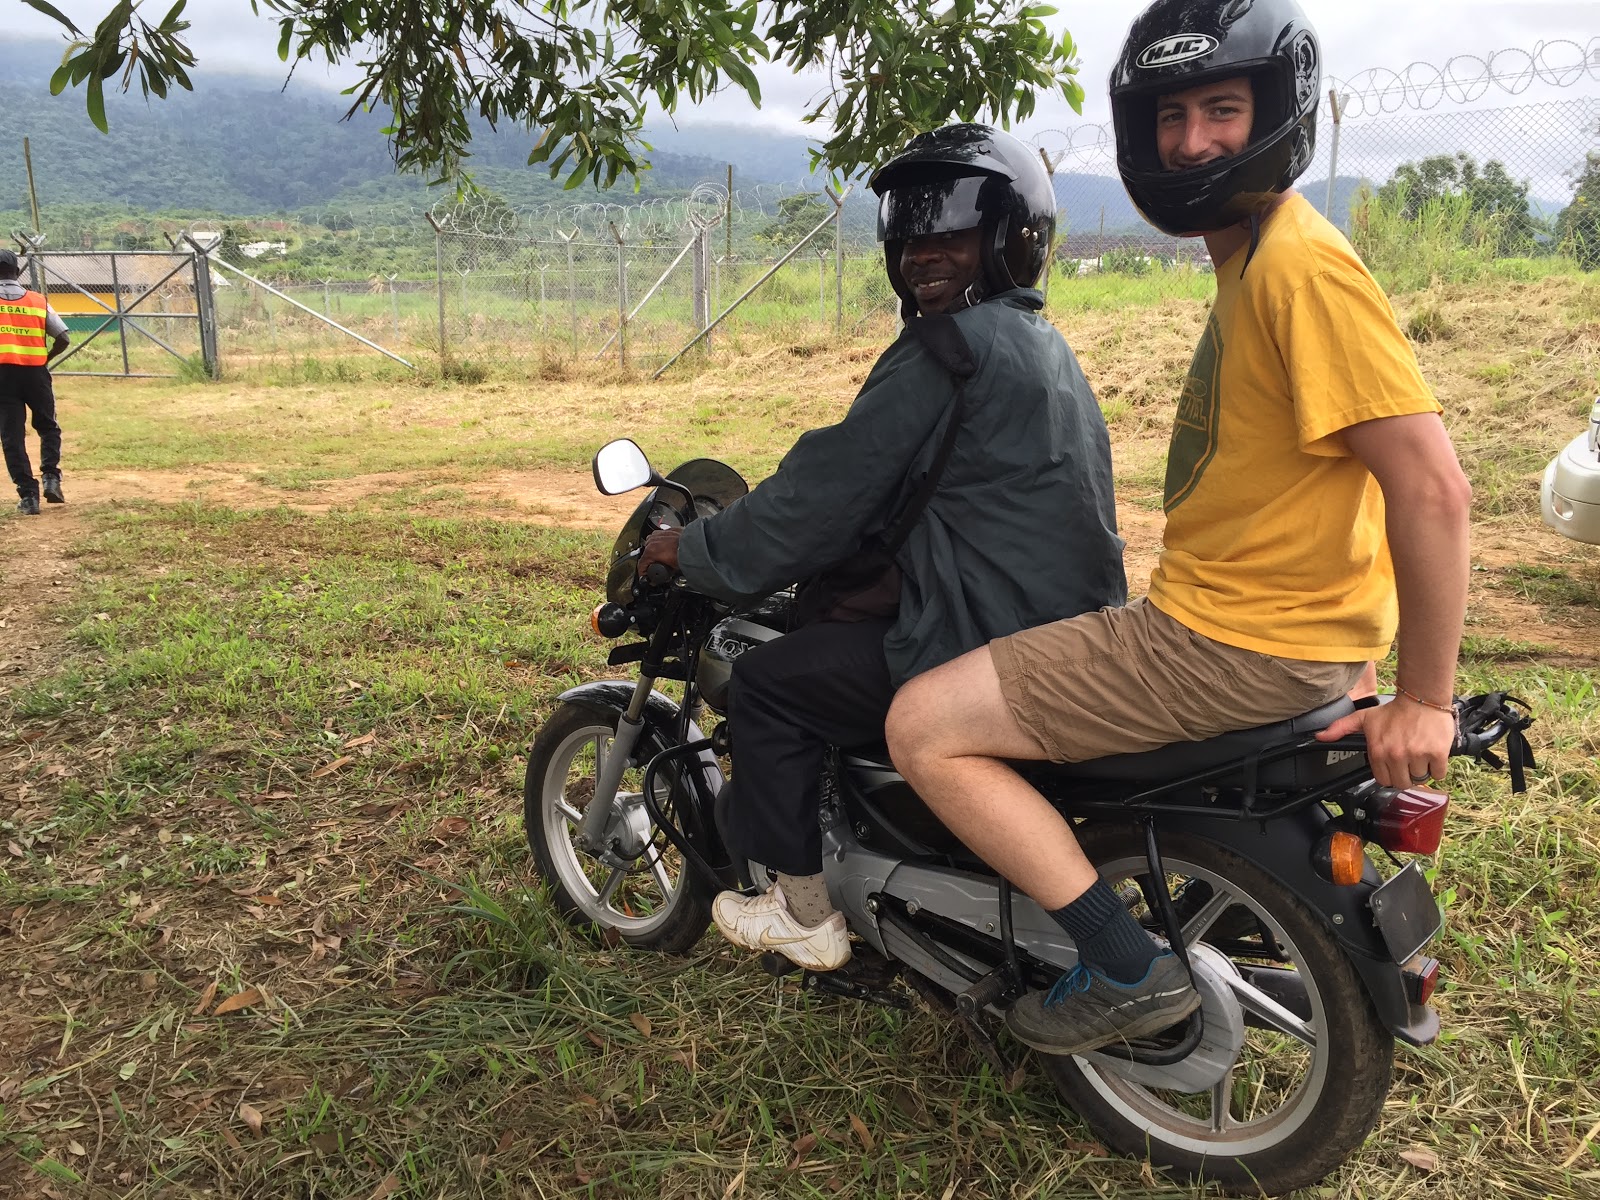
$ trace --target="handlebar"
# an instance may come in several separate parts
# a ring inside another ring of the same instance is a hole
[[[646,582],[652,586],[659,587],[665,586],[671,582],[675,573],[663,563],[656,562],[649,565],[646,569],[643,576]]]

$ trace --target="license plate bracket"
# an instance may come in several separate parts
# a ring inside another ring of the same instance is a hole
[[[1418,863],[1413,861],[1377,889],[1368,900],[1376,923],[1394,962],[1403,965],[1433,940],[1443,928],[1443,914]]]

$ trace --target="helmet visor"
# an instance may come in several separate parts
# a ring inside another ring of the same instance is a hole
[[[973,228],[981,224],[983,219],[979,194],[990,176],[965,176],[894,186],[883,193],[880,202],[877,237],[881,243]]]

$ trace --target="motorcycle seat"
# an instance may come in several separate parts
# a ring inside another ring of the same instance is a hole
[[[1226,733],[1203,741],[1176,743],[1141,752],[1116,755],[1073,763],[1030,764],[1032,769],[1057,779],[1152,782],[1178,778],[1220,768],[1271,747],[1304,739],[1354,710],[1354,704],[1345,696],[1311,711],[1283,721]],[[1346,773],[1358,765],[1359,751],[1316,749],[1258,766],[1257,786],[1272,789],[1294,789],[1307,787]],[[1241,773],[1216,781],[1222,786],[1238,783]]]
[[[1081,780],[1157,783],[1220,768],[1270,747],[1307,738],[1355,709],[1350,699],[1343,697],[1288,720],[1230,732],[1203,741],[1176,743],[1141,752],[1109,756],[1075,763],[1015,763],[1026,775],[1041,782]],[[1358,765],[1359,751],[1316,749],[1258,766],[1257,787],[1278,790],[1306,788],[1346,773]],[[886,745],[882,742],[847,749],[847,760],[856,765],[873,765],[892,769]],[[1219,786],[1237,785],[1242,779],[1242,771],[1237,775],[1217,780]]]

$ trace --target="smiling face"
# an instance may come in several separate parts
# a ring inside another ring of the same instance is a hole
[[[916,301],[919,311],[925,316],[946,312],[978,278],[981,270],[981,227],[929,235],[907,239],[901,251],[900,270]]]
[[[1179,92],[1160,96],[1156,108],[1156,147],[1162,167],[1169,171],[1183,170],[1239,154],[1248,146],[1254,118],[1254,96],[1249,78],[1242,76],[1205,84]]]

